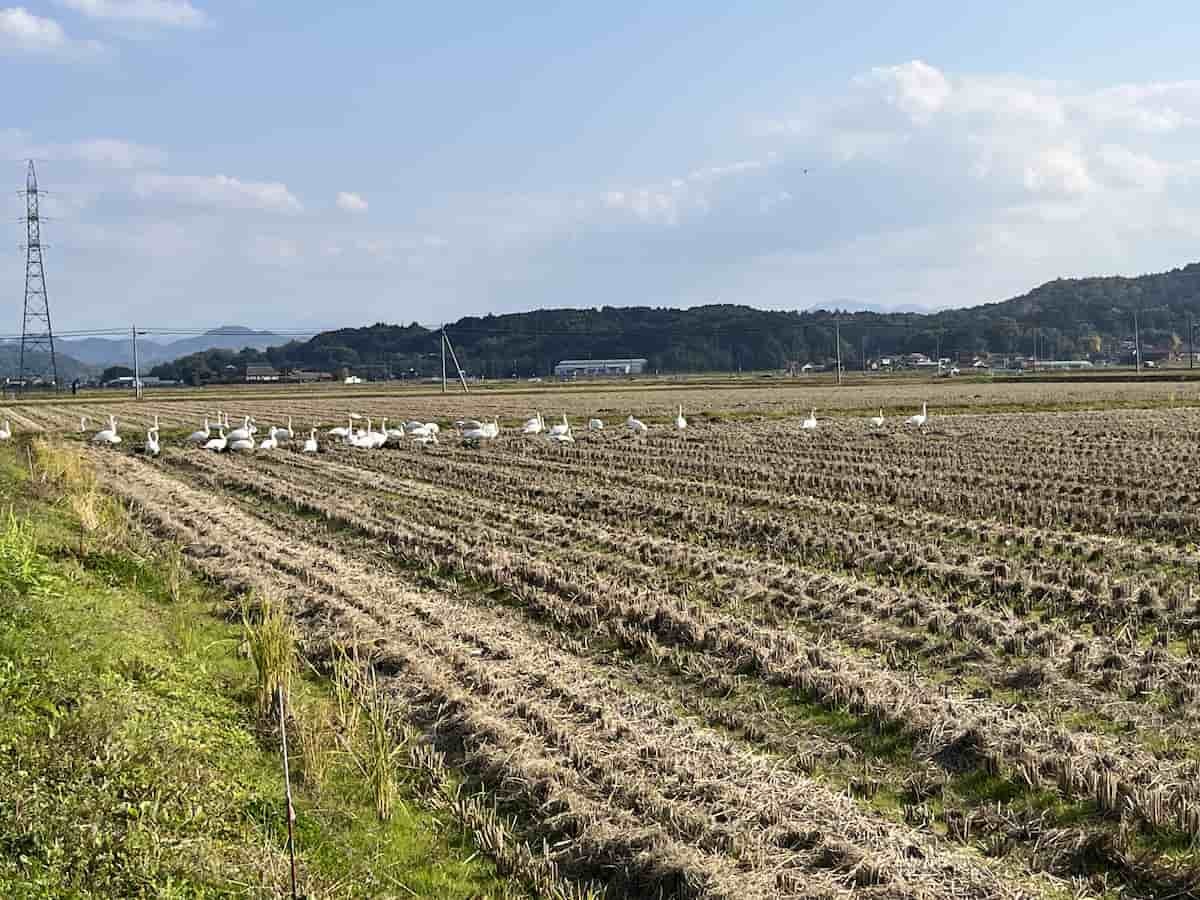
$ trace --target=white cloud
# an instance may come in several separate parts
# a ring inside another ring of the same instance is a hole
[[[1100,148],[1098,158],[1104,174],[1123,186],[1138,187],[1154,193],[1162,192],[1173,171],[1173,167],[1169,164],[1145,154],[1132,151],[1125,146],[1110,144]]]
[[[166,152],[158,148],[120,139],[100,137],[60,143],[38,143],[29,132],[18,129],[0,130],[0,159],[48,161],[81,163],[91,167],[119,169],[152,168],[164,165],[167,158]]]
[[[1026,188],[1033,193],[1058,193],[1070,195],[1080,195],[1090,193],[1096,186],[1089,172],[1088,166],[1077,147],[1052,147],[1041,151],[1027,161],[1022,178]]]
[[[56,0],[59,4],[94,19],[125,23],[171,27],[198,27],[206,24],[208,20],[206,15],[186,0]]]
[[[71,38],[57,21],[39,16],[22,7],[0,8],[0,52],[16,52],[67,58],[84,58],[101,54],[104,46],[94,41],[82,41]]]
[[[946,104],[952,93],[950,82],[939,70],[918,59],[904,64],[874,68],[856,79],[858,85],[881,88],[887,101],[898,108],[916,122],[926,122]]]
[[[134,183],[135,192],[142,197],[162,196],[187,205],[225,209],[252,209],[276,212],[296,213],[302,211],[302,204],[282,182],[244,182],[236,178],[218,174],[210,176],[153,174],[142,173],[137,176]]]
[[[337,206],[342,210],[354,212],[365,212],[368,208],[368,202],[359,194],[352,192],[338,192],[336,199]]]

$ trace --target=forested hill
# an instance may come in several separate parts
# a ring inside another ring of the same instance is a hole
[[[941,311],[934,314],[816,311],[798,312],[765,311],[737,305],[715,305],[691,308],[605,307],[598,309],[551,309],[504,315],[465,318],[446,326],[462,366],[468,373],[494,377],[546,375],[557,361],[567,358],[646,357],[651,370],[667,372],[779,369],[791,361],[827,363],[835,357],[835,321],[840,323],[843,362],[855,368],[863,356],[916,352],[932,354],[1033,353],[1035,336],[1041,358],[1084,358],[1101,354],[1120,355],[1122,342],[1133,338],[1133,313],[1137,310],[1143,348],[1180,349],[1186,344],[1190,315],[1200,322],[1200,263],[1169,272],[1135,277],[1102,277],[1051,281],[1022,296],[994,304]],[[155,368],[155,375],[191,380],[218,376],[225,367],[269,363],[277,368],[429,375],[440,372],[438,332],[416,325],[378,325],[324,332],[308,340],[259,351],[206,351]]]

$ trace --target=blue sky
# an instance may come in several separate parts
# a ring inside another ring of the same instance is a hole
[[[48,292],[59,331],[124,325],[304,327],[414,320],[432,324],[470,314],[567,305],[688,305],[726,301],[787,310],[822,304],[933,307],[998,301],[1056,276],[1158,271],[1200,258],[1200,76],[1193,63],[1200,18],[1180,1],[1109,12],[1081,2],[982,4],[949,3],[347,4],[220,2],[201,0],[29,0],[15,7],[0,2],[0,179],[21,187],[26,157],[35,157],[45,189]],[[9,285],[10,332],[20,328],[22,200],[13,193],[5,208],[11,240],[0,244],[0,283]]]

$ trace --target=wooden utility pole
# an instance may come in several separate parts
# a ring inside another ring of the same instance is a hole
[[[133,353],[134,386],[135,399],[141,399],[140,365],[137,338],[138,334],[136,326],[131,326],[131,333]]]
[[[842,366],[840,340],[840,320],[835,320],[835,334],[836,354],[837,376],[837,384],[842,385]]]
[[[1134,333],[1136,373],[1140,375],[1142,366],[1140,347],[1140,336],[1138,316],[1138,311],[1134,310],[1133,314],[1134,318]]]
[[[446,363],[446,342],[444,328],[440,336],[441,358],[441,388],[443,394],[447,392]]]

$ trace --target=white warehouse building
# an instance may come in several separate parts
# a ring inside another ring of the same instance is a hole
[[[642,357],[635,359],[608,359],[564,360],[555,365],[554,372],[556,377],[609,376],[643,374],[648,361]]]

